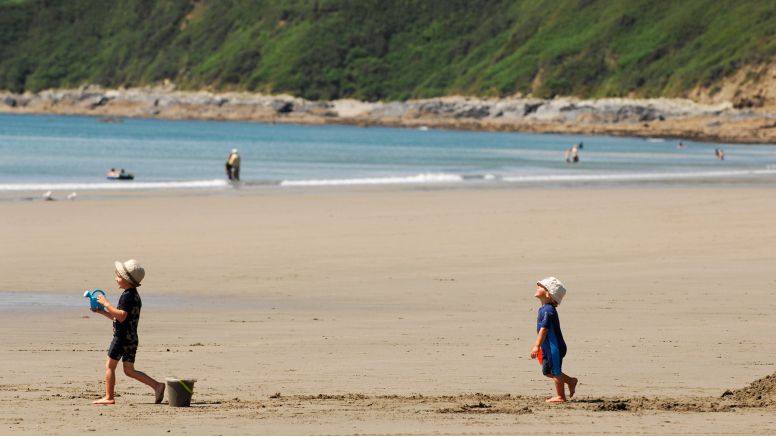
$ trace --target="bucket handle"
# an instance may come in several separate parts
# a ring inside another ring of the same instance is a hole
[[[189,394],[193,394],[193,390],[187,386],[183,380],[178,380],[178,382]]]

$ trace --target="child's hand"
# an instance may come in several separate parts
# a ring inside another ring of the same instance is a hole
[[[539,351],[539,347],[535,345],[531,351],[530,356],[532,359],[536,359],[538,355]]]
[[[108,305],[109,303],[109,302],[104,295],[99,295],[96,300],[99,303],[104,306]]]

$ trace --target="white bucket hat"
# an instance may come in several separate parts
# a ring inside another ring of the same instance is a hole
[[[564,285],[556,278],[551,276],[543,279],[537,282],[537,284],[545,288],[549,293],[552,298],[559,306],[566,293],[566,289]]]
[[[139,286],[145,275],[145,270],[135,259],[131,259],[123,263],[116,260],[114,263],[116,271],[119,275],[126,280],[132,285],[136,287]]]

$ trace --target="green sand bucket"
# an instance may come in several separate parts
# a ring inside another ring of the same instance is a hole
[[[169,405],[175,407],[189,407],[193,393],[194,384],[197,379],[170,378],[166,378],[167,390],[167,394]]]

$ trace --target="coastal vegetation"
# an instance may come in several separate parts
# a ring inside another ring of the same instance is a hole
[[[544,98],[565,94],[583,97],[626,96],[647,97],[682,96],[699,87],[712,91],[719,82],[745,68],[754,71],[776,59],[776,2],[745,0],[634,0],[623,2],[596,0],[177,0],[126,0],[115,2],[96,0],[0,0],[0,89],[17,92],[95,84],[111,87],[154,85],[170,81],[180,89],[244,90],[268,93],[286,93],[314,100],[353,98],[370,101],[433,97],[456,94],[485,97],[529,94]],[[757,81],[757,72],[746,78]]]

